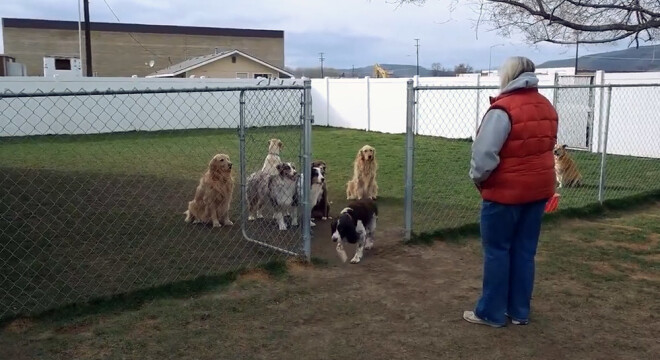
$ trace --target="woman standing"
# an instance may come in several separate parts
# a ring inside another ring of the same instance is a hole
[[[550,102],[538,92],[538,79],[535,74],[535,64],[525,57],[512,57],[505,62],[500,70],[501,92],[497,97],[491,99],[491,105],[484,117],[472,147],[470,176],[479,190],[483,200],[481,214],[481,231],[484,260],[482,293],[474,311],[465,311],[463,317],[467,322],[498,327],[505,326],[507,317],[516,325],[528,324],[531,297],[533,289],[535,268],[535,258],[545,204],[555,191],[555,180],[553,148],[557,141],[558,115]]]

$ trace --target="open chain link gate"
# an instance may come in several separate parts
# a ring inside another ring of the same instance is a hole
[[[290,256],[310,258],[310,242],[308,188],[302,185],[298,206],[299,226],[280,231],[273,219],[245,222],[243,187],[246,175],[259,170],[268,152],[268,139],[278,138],[286,145],[280,159],[294,164],[304,178],[309,179],[311,144],[311,82],[296,80],[278,85],[180,89],[0,93],[0,319],[21,314],[27,315],[69,304],[205,277],[211,277]],[[210,167],[215,154],[225,154],[233,164],[234,184],[228,219],[235,225],[218,227],[185,223],[183,213],[194,196],[201,177]]]

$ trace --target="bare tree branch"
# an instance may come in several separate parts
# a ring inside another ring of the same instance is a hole
[[[529,43],[548,42],[562,44],[575,44],[575,31],[579,34],[580,42],[589,44],[606,43],[628,38],[638,46],[640,42],[656,40],[660,35],[660,1],[656,0],[459,0],[463,2],[475,2],[479,5],[477,27],[483,22],[490,24],[493,29],[506,36],[516,33],[522,33]],[[401,4],[410,4],[423,5],[427,0],[396,0]]]

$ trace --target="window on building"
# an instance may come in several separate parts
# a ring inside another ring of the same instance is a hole
[[[233,62],[231,63],[236,63],[237,59],[236,60],[236,56],[232,56],[231,61]]]
[[[249,78],[249,74],[246,72],[238,72],[237,74],[236,72],[236,77],[240,79],[245,79]]]
[[[55,59],[55,69],[58,70],[71,70],[71,63],[70,59]]]
[[[255,73],[254,76],[255,79],[260,77],[265,78],[266,78],[270,79],[272,76],[272,74],[266,73]]]

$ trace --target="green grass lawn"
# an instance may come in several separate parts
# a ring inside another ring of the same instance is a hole
[[[208,228],[188,228],[183,225],[183,211],[193,195],[196,184],[213,154],[223,152],[232,156],[238,181],[239,141],[236,130],[191,130],[76,136],[52,136],[0,139],[0,220],[0,259],[11,259],[0,264],[0,273],[6,274],[11,284],[0,284],[6,295],[0,299],[0,306],[21,311],[30,308],[46,308],[56,305],[56,298],[68,302],[85,300],[91,295],[104,295],[224,272],[242,266],[251,266],[278,258],[276,254],[244,241],[238,227],[210,232]],[[458,227],[477,222],[480,197],[467,177],[470,152],[470,142],[417,136],[415,159],[414,231],[420,233]],[[403,221],[404,167],[404,136],[343,129],[315,127],[313,131],[313,158],[327,161],[329,194],[334,215],[345,205],[345,184],[352,176],[352,163],[359,148],[368,143],[377,149],[380,217],[379,229],[401,228]],[[610,200],[660,190],[660,160],[608,156],[606,197]],[[300,165],[300,128],[248,128],[245,140],[248,173],[261,168],[269,139],[278,136],[285,144],[282,158]],[[584,176],[585,187],[562,190],[561,210],[597,203],[600,155],[575,152],[574,156]],[[296,250],[300,247],[300,232],[277,233],[267,222],[251,224],[247,235],[287,249]],[[7,287],[15,287],[30,294],[29,299],[14,298]],[[239,220],[239,196],[234,196],[232,220]]]
[[[235,130],[192,130],[81,136],[67,136],[9,139],[0,143],[0,167],[103,174],[140,175],[182,179],[194,181],[204,170],[208,160],[216,152],[227,152],[236,164],[239,160],[239,141]],[[419,136],[416,139],[414,197],[415,231],[420,232],[461,226],[477,221],[480,197],[467,177],[471,142]],[[383,202],[400,205],[404,192],[404,136],[342,129],[315,127],[313,133],[313,159],[324,159],[329,165],[328,185],[333,202],[343,202],[346,182],[351,176],[353,159],[358,148],[367,143],[376,147],[379,161],[378,181]],[[660,189],[660,160],[609,155],[607,159],[605,198],[610,199],[626,197]],[[268,139],[277,136],[286,143],[282,157],[299,165],[299,128],[278,129],[275,135],[272,129],[250,129],[247,133],[246,143],[247,171],[252,172],[261,166]],[[573,155],[584,177],[585,186],[577,189],[562,189],[561,209],[580,207],[598,202],[601,155],[574,151]]]

